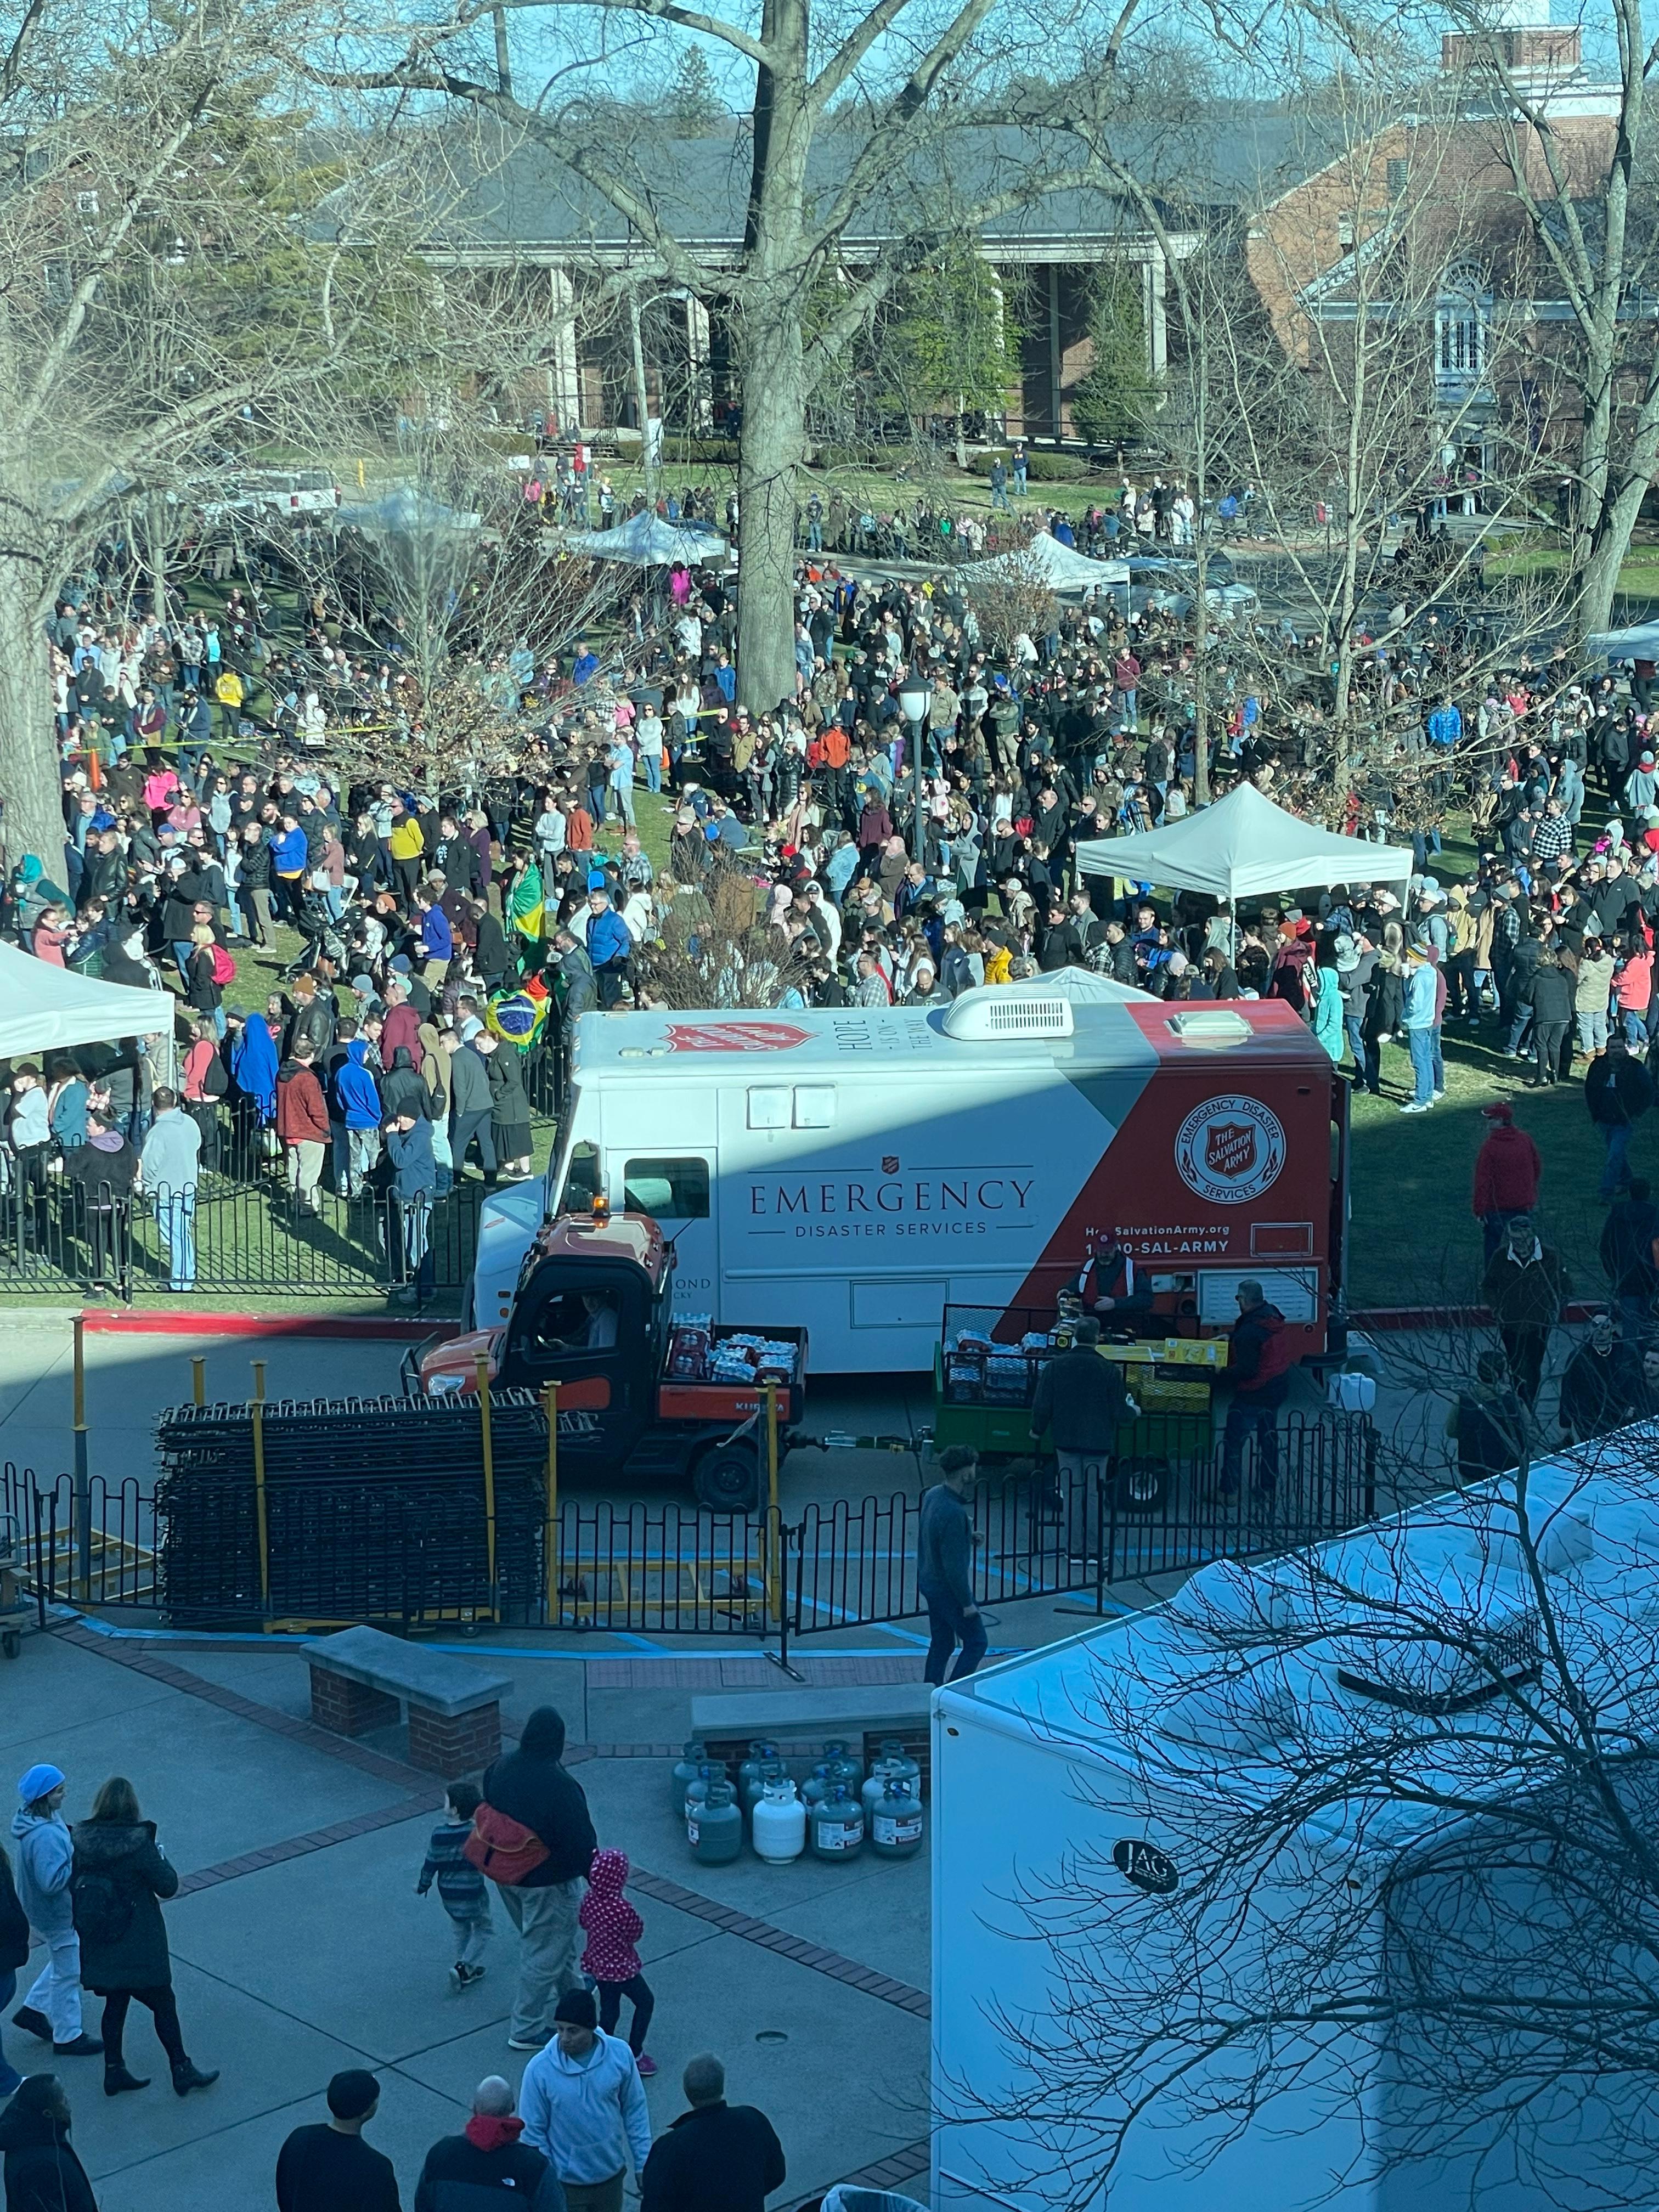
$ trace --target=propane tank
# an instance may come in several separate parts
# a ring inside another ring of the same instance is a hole
[[[740,1786],[739,1797],[741,1809],[746,1820],[752,1821],[753,1814],[765,1790],[776,1781],[788,1779],[787,1767],[781,1758],[775,1757],[757,1763],[757,1771]]]
[[[750,1741],[748,1754],[740,1765],[738,1776],[738,1800],[746,1813],[758,1796],[761,1784],[761,1770],[766,1763],[778,1761],[780,1754],[776,1745],[763,1741]]]
[[[923,1839],[924,1824],[922,1803],[912,1783],[896,1774],[887,1781],[883,1796],[873,1808],[871,1820],[871,1842],[875,1854],[892,1859],[908,1859],[918,1854]]]
[[[716,1778],[708,1783],[705,1798],[688,1804],[686,1820],[687,1838],[693,1857],[702,1864],[722,1864],[736,1859],[742,1849],[743,1821],[730,1782]]]
[[[920,1768],[918,1762],[905,1752],[902,1742],[896,1739],[884,1741],[860,1792],[868,1820],[884,1793],[889,1781],[896,1778],[919,1789]]]
[[[726,1770],[720,1763],[706,1761],[697,1768],[696,1777],[688,1787],[684,1801],[679,1809],[682,1817],[690,1817],[694,1808],[706,1801],[711,1785],[726,1780]]]
[[[697,1779],[708,1756],[706,1747],[701,1741],[686,1742],[681,1759],[675,1763],[672,1770],[671,1801],[676,1818],[684,1818],[686,1801],[690,1784]]]
[[[830,1781],[845,1784],[850,1795],[857,1796],[864,1778],[865,1771],[862,1758],[843,1747],[831,1751],[826,1757]]]
[[[800,1793],[810,1815],[811,1809],[827,1795],[830,1785],[830,1768],[827,1762],[820,1762],[803,1785]]]
[[[856,1854],[863,1844],[865,1826],[863,1807],[860,1800],[852,1795],[844,1783],[836,1782],[814,1806],[809,1817],[810,1847],[813,1855],[828,1859],[843,1859]]]
[[[790,1778],[781,1773],[769,1779],[751,1812],[751,1833],[756,1854],[767,1863],[788,1864],[802,1854],[805,1844],[807,1816]]]

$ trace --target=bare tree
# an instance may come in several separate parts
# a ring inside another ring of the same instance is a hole
[[[1659,1856],[1651,1840],[1659,1784],[1652,1731],[1659,1705],[1659,1435],[1644,1425],[1460,1492],[1432,1496],[1437,1470],[1418,1457],[1413,1510],[1316,1550],[1200,1571],[1169,1604],[1114,1632],[1044,1723],[1058,1742],[1101,1747],[1072,1768],[1069,1832],[1017,1848],[1013,1884],[988,1908],[1010,1943],[1048,1960],[1046,2004],[991,1939],[982,1979],[1008,2077],[1000,2088],[952,2081],[945,2117],[988,2123],[1047,2202],[1079,2207],[1160,2173],[1182,2186],[1242,2148],[1274,2161],[1286,2203],[1320,2201],[1411,2167],[1443,2202],[1643,2203],[1659,2084]],[[1158,1881],[1124,1879],[1123,1835],[1146,1835]]]
[[[712,304],[729,331],[742,396],[740,676],[750,704],[764,711],[793,691],[793,576],[797,471],[805,454],[808,400],[839,368],[849,343],[895,289],[993,219],[1064,185],[1099,185],[1104,173],[1080,143],[1060,131],[965,129],[966,105],[981,84],[1001,91],[1018,71],[1022,46],[1047,58],[1060,39],[1089,57],[1098,115],[1110,112],[1111,88],[1129,77],[1141,0],[1068,0],[1060,20],[999,15],[988,0],[966,0],[929,15],[913,0],[884,0],[838,13],[807,0],[764,0],[757,26],[672,0],[607,0],[574,13],[575,0],[516,0],[520,50],[538,55],[536,88],[509,94],[481,30],[489,9],[453,0],[423,21],[318,18],[304,58],[312,74],[334,88],[434,94],[544,148],[623,220],[637,246],[635,279],[654,276]],[[744,209],[742,243],[732,255],[702,251],[707,210],[690,204],[678,177],[653,174],[597,84],[621,46],[644,36],[647,24],[663,23],[720,55],[727,71],[752,78],[751,111],[730,145]],[[364,50],[384,56],[380,67],[363,66]]]

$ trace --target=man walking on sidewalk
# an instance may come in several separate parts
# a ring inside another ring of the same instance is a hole
[[[519,1977],[509,2033],[510,2049],[540,2051],[552,2033],[556,2000],[580,1985],[579,1911],[597,1840],[584,1792],[561,1763],[567,1733],[562,1716],[550,1705],[530,1714],[517,1749],[495,1760],[483,1777],[483,1805],[477,1823],[481,1834],[499,1832],[502,1843],[493,1870],[490,1852],[468,1854],[499,1886],[503,1907],[522,1939]]]

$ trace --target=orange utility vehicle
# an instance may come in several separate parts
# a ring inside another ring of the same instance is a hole
[[[699,1503],[716,1510],[745,1510],[760,1504],[760,1454],[750,1423],[765,1404],[764,1383],[775,1382],[781,1450],[804,1410],[807,1344],[805,1330],[775,1328],[764,1334],[672,1316],[673,1249],[653,1218],[637,1212],[609,1215],[601,1204],[593,1215],[565,1215],[544,1224],[526,1255],[507,1317],[495,1328],[428,1340],[406,1355],[403,1372],[405,1391],[432,1395],[476,1392],[478,1359],[484,1357],[491,1388],[524,1388],[540,1394],[556,1382],[560,1454],[581,1473],[636,1480],[687,1479]]]

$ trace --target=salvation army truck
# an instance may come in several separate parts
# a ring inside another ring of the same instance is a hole
[[[506,1320],[532,1239],[544,1218],[593,1206],[653,1217],[675,1244],[674,1311],[746,1328],[782,1321],[807,1330],[816,1372],[902,1372],[930,1368],[945,1305],[1053,1312],[1057,1294],[1115,1243],[1151,1285],[1160,1330],[1220,1328],[1235,1318],[1237,1282],[1255,1276],[1286,1317],[1298,1357],[1321,1352],[1341,1272],[1348,1091],[1305,1024],[1283,1003],[1170,1004],[1092,978],[974,989],[945,1006],[589,1015],[579,1021],[561,1141],[544,1182],[494,1194],[483,1211],[470,1318],[480,1328]]]

